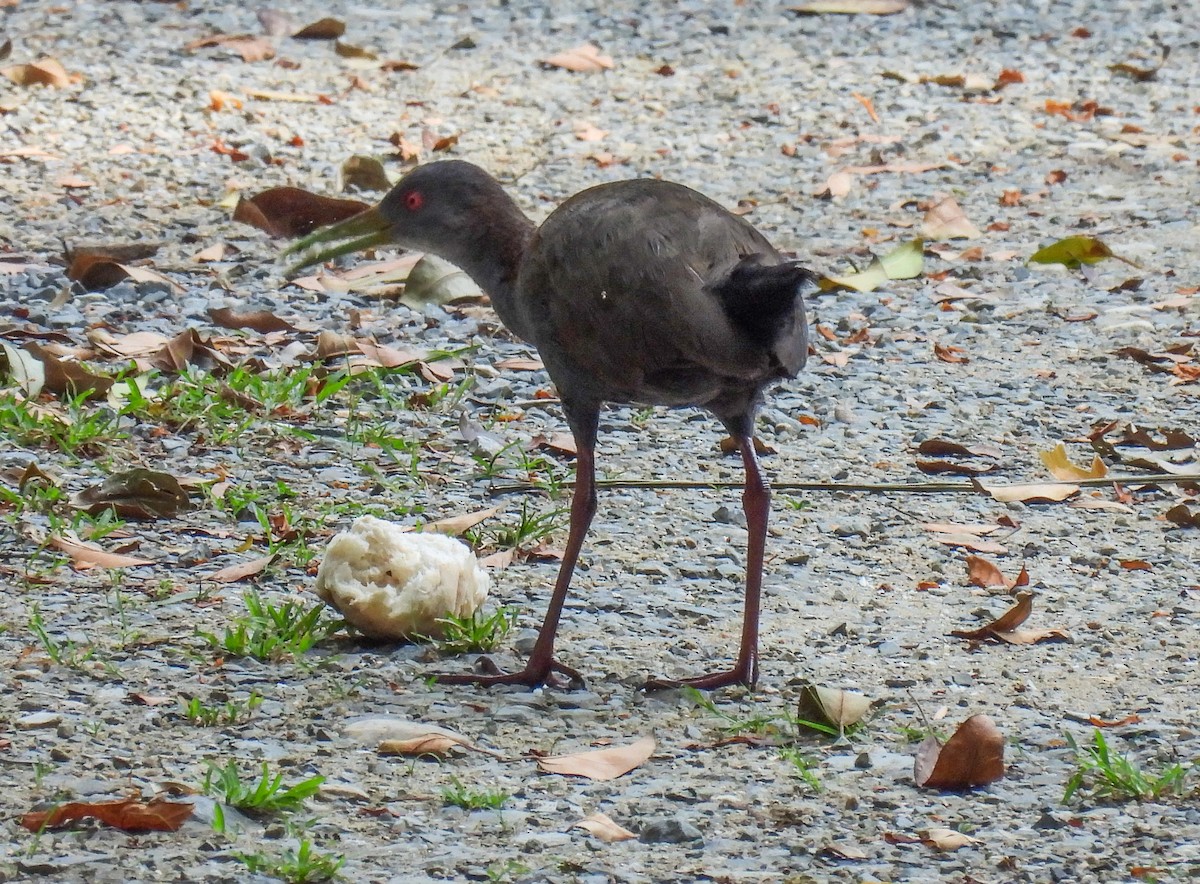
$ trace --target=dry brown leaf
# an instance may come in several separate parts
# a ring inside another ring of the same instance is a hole
[[[1048,640],[1070,640],[1070,635],[1063,630],[1055,628],[1029,629],[1019,628],[1032,613],[1033,592],[1023,591],[1016,594],[1016,604],[992,622],[973,630],[955,630],[950,633],[954,636],[980,642],[991,637],[1010,644],[1032,644]]]
[[[544,772],[585,777],[594,780],[611,780],[619,777],[643,764],[654,752],[656,743],[652,737],[646,736],[629,745],[587,752],[537,758],[538,767]]]
[[[108,552],[92,544],[87,544],[53,534],[48,537],[50,545],[67,554],[76,568],[81,569],[96,567],[111,569],[134,567],[154,564],[152,560],[137,558],[130,556]]]
[[[610,56],[601,54],[599,47],[590,43],[584,43],[572,49],[558,53],[542,60],[542,65],[549,67],[556,67],[579,73],[593,73],[613,69],[614,65],[613,60]]]
[[[965,349],[957,346],[934,343],[934,353],[937,359],[943,362],[957,364],[967,363],[971,360],[965,354]]]
[[[79,74],[69,74],[57,59],[47,57],[32,63],[16,65],[3,69],[0,73],[15,84],[21,86],[41,85],[57,88],[65,88],[83,79]]]
[[[29,341],[21,349],[4,345],[4,353],[8,359],[10,375],[18,376],[17,370],[12,364],[14,356],[23,361],[30,360],[40,366],[40,374],[38,392],[48,392],[60,397],[64,396],[75,397],[90,391],[92,396],[105,396],[114,384],[113,379],[92,373],[79,362],[59,356],[46,346]],[[37,394],[31,389],[30,396]]]
[[[499,361],[494,364],[494,368],[515,371],[539,371],[544,369],[544,365],[540,359],[532,358],[514,357],[510,357]]]
[[[981,557],[975,556],[968,556],[966,560],[969,581],[974,585],[985,588],[995,586],[1008,586],[1008,582],[998,567],[993,563]]]
[[[192,256],[192,260],[201,263],[218,262],[224,259],[225,255],[231,249],[227,244],[219,242],[203,249]]]
[[[326,197],[293,187],[275,187],[239,201],[233,215],[233,220],[252,225],[275,237],[293,237],[306,235],[317,228],[344,220],[368,208],[365,202]]]
[[[838,171],[831,174],[826,180],[824,184],[815,194],[818,198],[827,199],[841,199],[849,194],[853,186],[854,176],[844,171]]]
[[[261,334],[294,330],[294,326],[289,322],[266,310],[262,310],[239,313],[228,307],[209,308],[208,314],[216,324],[224,328],[237,329],[249,329]]]
[[[456,739],[446,734],[431,733],[411,738],[382,740],[376,748],[380,755],[398,755],[410,757],[433,756],[440,758],[445,758],[455,746],[469,745],[469,741]]]
[[[395,368],[421,362],[428,355],[427,351],[411,349],[400,349],[364,340],[357,340],[356,345],[363,356],[373,364],[385,368]]]
[[[45,828],[56,828],[75,821],[86,819],[96,819],[108,826],[131,832],[146,831],[177,831],[192,814],[194,808],[192,803],[169,801],[157,798],[144,802],[134,798],[115,801],[85,802],[71,802],[59,805],[51,810],[26,813],[21,817],[20,825],[30,831],[39,832]]]
[[[277,554],[269,554],[258,558],[225,567],[210,575],[210,579],[223,583],[233,583],[258,574],[263,571],[277,558]]]
[[[1092,465],[1087,469],[1081,468],[1070,462],[1064,444],[1060,443],[1051,450],[1038,452],[1041,460],[1055,478],[1064,481],[1074,481],[1085,479],[1103,478],[1108,472],[1107,467],[1098,455],[1094,455]]]
[[[275,48],[268,39],[252,35],[229,35],[220,34],[191,41],[184,46],[185,51],[193,51],[200,48],[217,47],[223,47],[228,48],[238,53],[244,61],[249,63],[272,59],[275,55]]]
[[[489,518],[494,517],[500,510],[500,506],[489,508],[442,519],[425,524],[421,530],[457,536]]]
[[[563,454],[575,457],[578,453],[577,446],[574,436],[569,432],[556,432],[549,435],[537,434],[529,440],[532,448],[545,448]]]
[[[917,451],[922,454],[938,457],[977,457],[999,458],[1002,454],[1001,450],[993,446],[981,445],[968,445],[938,438],[924,440],[917,446]]]
[[[293,39],[308,40],[336,40],[345,34],[346,26],[343,21],[330,17],[325,17],[304,27],[292,34]]]
[[[125,359],[150,356],[161,351],[171,340],[155,332],[136,332],[118,337],[113,336],[106,328],[88,329],[87,338],[100,352]]]
[[[999,502],[1060,502],[1080,492],[1080,486],[1066,483],[1046,483],[997,486],[983,486],[993,499]]]
[[[978,238],[981,234],[980,230],[968,220],[962,208],[952,197],[946,197],[930,208],[923,217],[922,230],[927,238],[941,240]]]
[[[935,461],[922,461],[918,460],[915,464],[920,471],[929,475],[948,473],[959,475],[983,475],[997,470],[997,464],[990,464],[978,466],[966,463],[939,460]]]
[[[798,705],[798,716],[805,720],[833,725],[841,731],[862,720],[871,707],[870,699],[858,692],[807,684],[803,686]]]
[[[138,468],[108,476],[101,484],[91,486],[72,496],[71,505],[95,516],[110,508],[122,519],[149,519],[172,518],[191,508],[187,493],[174,476],[166,473]]]
[[[172,339],[158,352],[149,358],[151,365],[165,372],[174,373],[182,373],[188,366],[193,365],[213,371],[224,371],[232,367],[229,359],[216,348],[210,340],[205,340],[193,329],[189,328]]]
[[[588,122],[581,121],[574,126],[573,130],[575,138],[580,141],[590,142],[603,140],[610,132],[600,129],[594,125]]]
[[[999,530],[1000,526],[996,525],[972,523],[963,524],[951,523],[920,523],[919,527],[932,533],[951,534],[967,534],[977,536],[981,536],[993,533]]]
[[[933,536],[932,540],[945,545],[970,550],[974,552],[997,554],[1005,554],[1008,550],[1004,545],[994,541],[984,540],[975,535],[969,534],[945,533],[938,533]]]
[[[926,831],[920,840],[922,844],[944,851],[953,851],[972,844],[982,843],[981,839],[971,837],[961,832],[946,828],[933,828]]]
[[[621,826],[605,814],[597,812],[574,824],[575,827],[584,829],[605,843],[611,843],[636,839],[637,835]]]
[[[925,788],[957,791],[989,784],[1004,776],[1004,738],[989,715],[978,714],[967,719],[944,745],[939,744],[935,737],[929,736],[917,750],[914,768],[914,777],[918,786]]]

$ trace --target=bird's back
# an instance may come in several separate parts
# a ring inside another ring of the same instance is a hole
[[[781,264],[779,253],[750,224],[699,193],[680,185],[649,178],[598,185],[569,199],[547,218],[528,247],[517,283],[516,299],[550,372],[565,395],[601,401],[707,405],[719,414],[753,398],[770,378],[794,374],[803,363],[806,325],[798,285],[780,296],[787,302],[768,307],[778,313],[778,328],[742,321],[751,308],[730,310],[740,296],[735,270],[755,272]]]

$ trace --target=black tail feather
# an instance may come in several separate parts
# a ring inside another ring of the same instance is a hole
[[[793,318],[796,310],[803,312],[803,292],[817,283],[818,275],[794,261],[773,265],[763,265],[759,256],[751,256],[739,263],[724,281],[713,288],[731,321],[754,341],[768,348],[775,344],[780,334],[795,325]]]

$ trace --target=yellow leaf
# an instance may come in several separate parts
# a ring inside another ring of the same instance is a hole
[[[1102,478],[1107,475],[1107,468],[1098,455],[1094,455],[1090,468],[1084,469],[1070,462],[1064,445],[1060,443],[1051,450],[1038,452],[1041,460],[1055,478],[1064,481],[1074,481],[1085,479]]]

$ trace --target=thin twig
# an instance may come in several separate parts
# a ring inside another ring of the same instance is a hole
[[[1142,486],[1153,484],[1175,484],[1200,483],[1200,474],[1158,474],[1113,476],[1066,481],[1036,481],[986,486],[963,482],[908,483],[771,482],[772,491],[894,493],[933,494],[940,493],[987,493],[991,490],[1025,485],[1056,486],[1106,487],[1115,484]],[[743,482],[728,480],[705,481],[695,480],[651,480],[616,479],[596,481],[597,487],[612,488],[658,490],[689,489],[736,489],[743,487]],[[489,491],[493,495],[542,491],[543,487],[528,482],[493,486]],[[562,487],[574,487],[574,481],[563,481]]]

